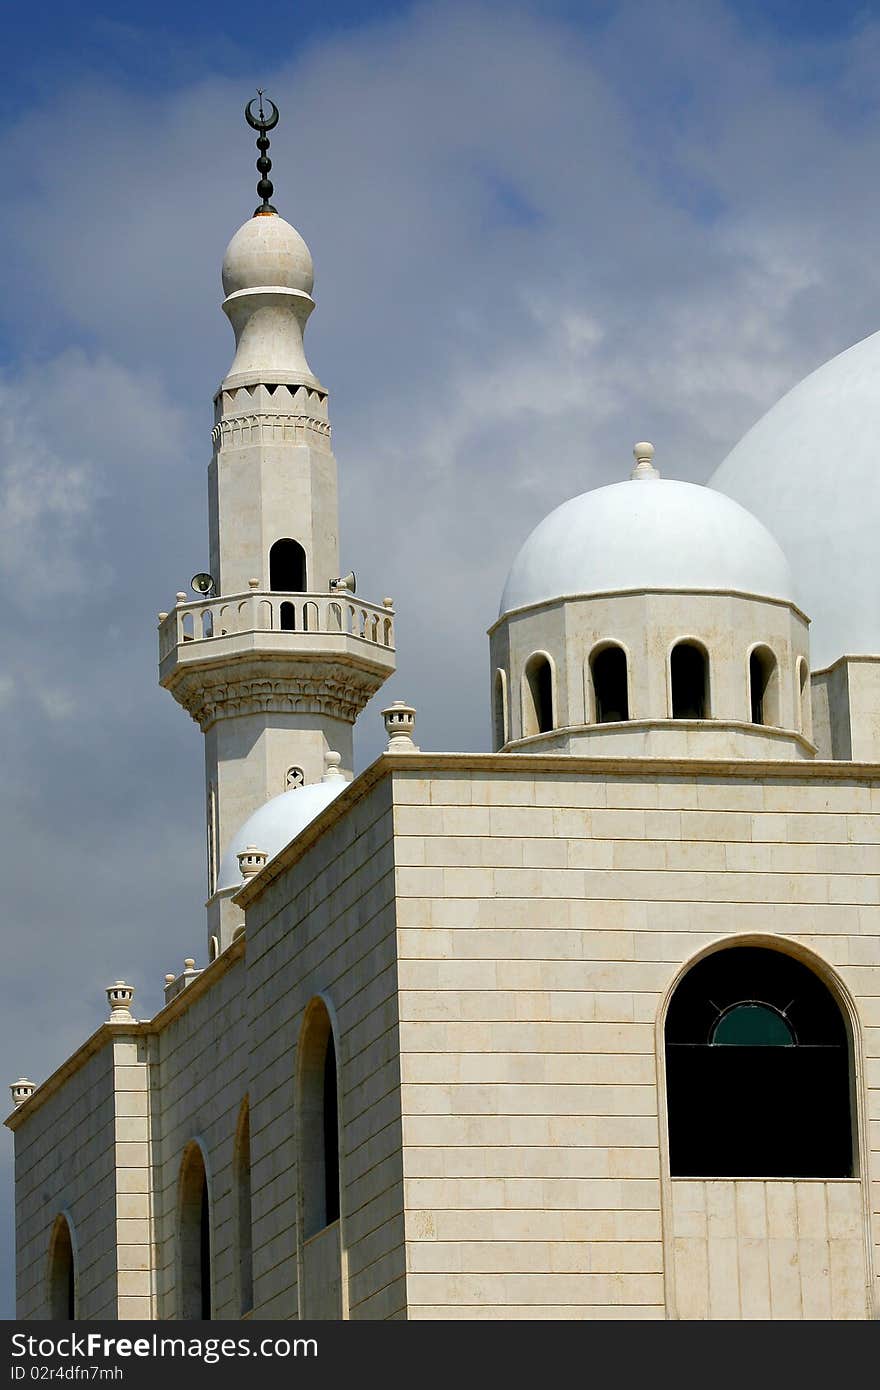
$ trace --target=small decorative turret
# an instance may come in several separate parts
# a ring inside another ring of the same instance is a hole
[[[130,1008],[135,990],[124,981],[118,980],[106,989],[107,998],[111,1011],[108,1022],[113,1023],[130,1023],[134,1021]]]
[[[13,1104],[17,1108],[30,1098],[36,1088],[35,1083],[25,1078],[19,1078],[17,1081],[11,1084],[10,1088]]]
[[[264,867],[268,860],[268,854],[254,845],[249,845],[237,855],[241,875],[243,879],[247,880],[253,877]]]
[[[387,752],[408,752],[419,751],[412,738],[415,726],[416,710],[401,699],[382,711],[386,731],[389,737]]]

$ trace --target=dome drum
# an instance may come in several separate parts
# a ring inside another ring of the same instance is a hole
[[[560,599],[507,615],[490,632],[495,747],[519,751],[600,752],[620,756],[805,758],[814,756],[808,688],[808,624],[793,604],[736,594],[645,591]]]

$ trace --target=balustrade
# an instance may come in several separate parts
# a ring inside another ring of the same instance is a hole
[[[252,591],[244,595],[231,595],[179,604],[160,621],[159,636],[160,659],[164,659],[180,644],[210,642],[229,635],[253,632],[341,633],[380,647],[394,648],[393,615],[389,607],[362,602],[341,601],[337,595],[270,593]]]

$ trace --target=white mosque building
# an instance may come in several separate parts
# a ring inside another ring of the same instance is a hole
[[[365,601],[340,572],[336,473],[326,391],[304,357],[303,330],[314,306],[309,248],[269,202],[268,117],[257,116],[261,207],[233,236],[223,261],[224,308],[235,332],[236,356],[217,394],[209,479],[210,574],[159,618],[159,680],[200,726],[206,743],[207,946],[166,982],[164,1008],[139,1021],[126,981],[108,988],[109,1018],[44,1082],[16,1081],[8,1126],[15,1131],[18,1317],[76,1319],[861,1319],[876,1316],[880,1205],[880,597],[874,559],[880,509],[874,448],[880,416],[880,333],[842,354],[796,387],[740,442],[706,487],[674,480],[646,442],[615,484],[570,500],[539,523],[514,560],[490,635],[493,753],[421,753],[409,705],[387,707],[388,751],[354,778],[352,724],[396,667],[392,600]]]

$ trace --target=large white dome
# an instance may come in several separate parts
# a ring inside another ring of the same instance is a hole
[[[707,487],[651,476],[606,486],[571,499],[549,514],[531,533],[513,563],[502,595],[500,614],[559,597],[648,588],[684,590],[720,589],[794,601],[794,581],[783,551],[761,522],[743,507]]]
[[[331,770],[322,781],[285,792],[265,803],[244,822],[231,841],[221,861],[217,885],[217,891],[241,886],[243,882],[237,856],[250,845],[266,853],[270,860],[283,849],[339,795],[349,784],[339,771]]]
[[[880,332],[830,360],[794,387],[742,438],[710,479],[710,486],[739,501],[763,520],[777,534],[791,561],[803,607],[811,619],[811,664],[818,669],[844,654],[880,654],[880,609],[876,557],[880,518],[880,489],[876,451],[880,430]]]

